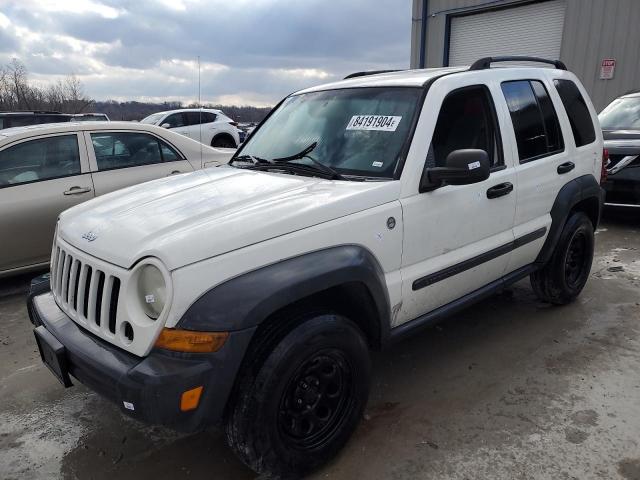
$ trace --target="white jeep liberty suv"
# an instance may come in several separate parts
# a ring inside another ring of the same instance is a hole
[[[50,278],[33,281],[28,305],[42,359],[66,387],[71,385],[70,375],[118,404],[123,412],[141,420],[192,432],[222,420],[230,446],[254,470],[275,475],[302,475],[329,460],[347,441],[363,414],[370,385],[369,349],[380,349],[527,276],[540,299],[561,305],[573,300],[586,285],[603,198],[601,186],[603,143],[597,116],[581,83],[561,62],[525,57],[481,58],[469,68],[444,68],[408,71],[356,73],[341,81],[293,93],[277,105],[230,161],[231,165],[158,180],[112,193],[67,210],[60,217],[53,247]],[[492,63],[509,60],[542,61],[556,68],[511,67],[491,68]]]

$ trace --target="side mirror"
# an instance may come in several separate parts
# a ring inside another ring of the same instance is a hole
[[[168,129],[172,126],[168,123],[164,123],[160,125],[162,126],[160,127],[167,129]]]
[[[450,185],[464,185],[482,182],[488,178],[490,174],[490,164],[487,152],[479,149],[461,149],[450,152],[445,161],[445,167],[438,167],[426,169],[423,174],[420,183],[420,193],[430,191],[441,186],[445,182]]]

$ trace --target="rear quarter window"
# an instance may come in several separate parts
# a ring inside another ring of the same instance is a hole
[[[573,81],[562,79],[555,79],[554,83],[568,116],[576,146],[578,147],[589,144],[595,141],[595,131],[591,116],[585,101],[578,88]]]

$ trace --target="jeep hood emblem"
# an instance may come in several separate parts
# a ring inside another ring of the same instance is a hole
[[[98,237],[98,235],[92,231],[91,231],[84,233],[82,236],[82,238],[90,242],[91,242],[97,239]]]

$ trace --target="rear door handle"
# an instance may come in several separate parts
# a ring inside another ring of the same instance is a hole
[[[509,194],[514,189],[513,184],[509,182],[505,182],[494,186],[488,189],[486,193],[488,199],[497,198]]]
[[[557,173],[559,174],[563,174],[568,172],[574,169],[575,168],[575,164],[574,163],[569,161],[558,166],[557,169]]]
[[[68,190],[63,192],[65,196],[66,195],[77,195],[90,192],[92,188],[86,187],[73,186]]]
[[[172,171],[170,174],[166,175],[168,176],[179,174],[182,173],[182,172],[178,170],[176,170]]]

